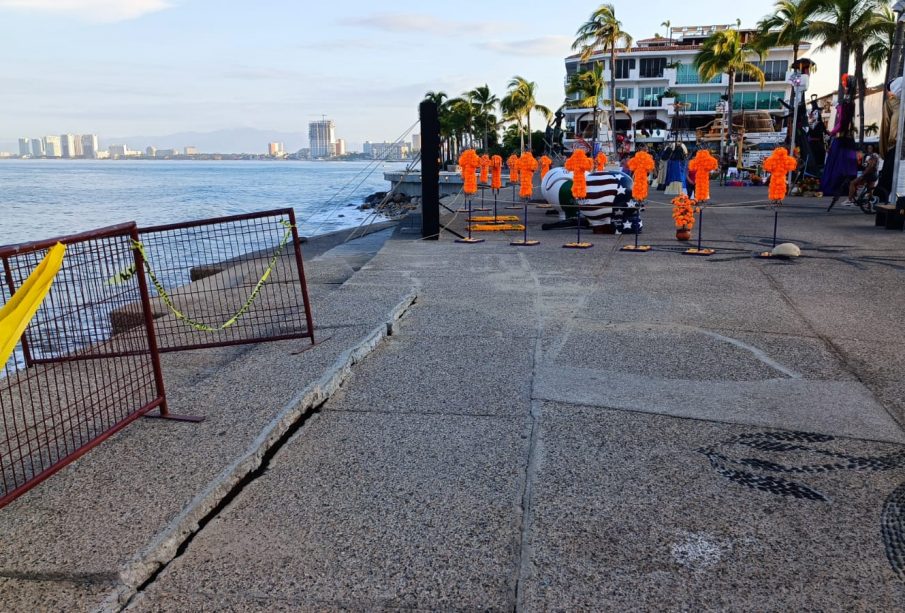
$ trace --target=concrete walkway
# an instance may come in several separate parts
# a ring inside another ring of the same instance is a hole
[[[172,410],[207,416],[199,426],[141,420],[0,511],[0,608],[13,611],[62,610],[214,611],[425,609],[562,610],[901,610],[905,605],[905,386],[902,382],[904,235],[875,228],[857,208],[824,213],[827,201],[791,199],[782,212],[779,235],[804,247],[804,257],[794,261],[752,259],[770,240],[772,213],[757,204],[767,190],[713,188],[716,206],[705,213],[705,244],[719,249],[710,259],[680,255],[666,204],[652,202],[643,239],[656,247],[648,254],[620,253],[630,237],[592,236],[593,250],[563,250],[571,231],[535,231],[549,217],[532,208],[530,226],[541,246],[519,249],[499,234],[478,245],[413,240],[405,224],[381,250],[385,235],[357,241],[357,246],[309,245],[307,263],[320,345],[301,354],[297,341],[169,355],[164,362]],[[461,231],[461,218],[446,220]]]
[[[902,381],[905,250],[902,233],[879,230],[858,209],[824,212],[827,201],[792,199],[782,212],[780,237],[802,245],[805,257],[792,261],[752,259],[770,240],[772,213],[747,201],[764,199],[766,190],[713,188],[716,206],[705,213],[705,245],[719,249],[710,259],[680,255],[667,206],[652,202],[643,239],[656,249],[644,255],[618,252],[630,237],[593,236],[594,249],[578,252],[560,248],[574,233],[534,231],[548,217],[532,208],[530,226],[541,246],[517,249],[499,234],[478,245],[409,240],[401,233],[341,287],[351,296],[395,296],[414,286],[418,299],[374,353],[355,367],[343,385],[146,586],[142,585],[128,606],[137,611],[227,610],[231,611],[419,609],[562,610],[902,610],[905,605],[905,388]]]

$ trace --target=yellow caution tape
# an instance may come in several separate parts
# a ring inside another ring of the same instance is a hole
[[[0,369],[5,365],[28,325],[45,299],[62,264],[66,249],[65,245],[58,243],[48,251],[48,253],[23,284],[0,310]]]
[[[150,264],[149,259],[142,243],[138,241],[133,241],[133,246],[142,256],[147,274],[163,302],[170,310],[176,318],[184,322],[195,330],[205,332],[214,332],[228,328],[235,324],[252,306],[259,294],[261,289],[270,276],[277,260],[288,243],[291,239],[293,226],[285,220],[280,220],[280,224],[287,228],[276,250],[270,259],[269,264],[262,276],[256,284],[245,302],[236,313],[221,325],[214,327],[192,319],[179,310],[155,274]],[[117,275],[122,276],[124,272]]]

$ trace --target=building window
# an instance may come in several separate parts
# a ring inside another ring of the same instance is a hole
[[[630,71],[635,68],[635,59],[616,59],[616,79],[630,79]]]
[[[699,110],[698,106],[698,102],[699,94],[695,93],[689,94],[681,94],[677,95],[677,101],[688,105],[684,108],[684,112],[694,112]]]
[[[704,83],[693,64],[679,64],[677,69],[676,84],[697,84]],[[721,73],[705,83],[715,84],[719,84],[723,78]]]
[[[664,91],[664,87],[643,87],[639,89],[639,107],[660,107]]]
[[[639,76],[641,78],[662,78],[666,63],[666,58],[661,57],[659,58],[644,58],[640,59]]]
[[[787,60],[771,60],[764,62],[751,62],[763,71],[766,82],[781,82],[785,81],[789,63]],[[757,82],[757,78],[744,74],[736,74],[736,82]]]
[[[623,104],[628,104],[628,100],[634,99],[635,95],[635,91],[634,88],[629,88],[617,87],[615,90],[615,97],[617,101]]]

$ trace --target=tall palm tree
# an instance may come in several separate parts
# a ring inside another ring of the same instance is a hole
[[[791,46],[793,50],[793,65],[798,61],[801,44],[806,41],[810,34],[811,20],[814,14],[815,8],[812,0],[776,0],[773,13],[763,18],[757,25],[757,35],[755,44],[761,52],[765,52],[770,48],[782,46]],[[790,100],[791,109],[796,109],[799,101],[795,100],[795,90],[791,87]],[[792,111],[787,121],[790,144],[792,139],[791,130],[792,119],[796,111]]]
[[[451,136],[451,125],[452,125],[448,100],[448,94],[442,91],[428,91],[425,95],[424,100],[432,102],[436,104],[438,111],[438,121],[440,129],[441,145],[441,156],[447,160],[452,158],[449,144],[449,140]]]
[[[601,4],[591,15],[589,19],[579,27],[576,33],[576,38],[572,45],[572,50],[581,49],[580,61],[588,61],[597,52],[609,53],[610,58],[610,96],[611,106],[610,123],[612,144],[615,150],[615,118],[616,110],[615,106],[616,96],[615,89],[617,48],[621,44],[630,49],[633,38],[622,29],[622,23],[615,17],[615,7],[611,4]]]
[[[672,40],[671,39],[671,20],[667,20],[663,22],[660,25],[666,29],[668,38],[671,45]]]
[[[515,75],[508,84],[509,92],[507,96],[509,100],[508,104],[513,112],[519,117],[519,123],[521,127],[521,117],[525,117],[530,145],[531,139],[531,112],[538,112],[548,120],[552,117],[552,111],[547,107],[538,103],[536,99],[537,91],[537,83],[528,80],[523,77]],[[522,153],[525,151],[524,140],[523,136],[521,144]]]
[[[592,109],[593,121],[593,128],[591,148],[592,153],[598,136],[598,124],[597,119],[601,96],[606,86],[606,81],[603,74],[603,66],[599,62],[594,64],[589,71],[572,74],[566,87],[566,92],[569,96],[578,95],[578,99],[569,99],[566,103],[576,107]]]
[[[484,84],[473,89],[465,93],[464,97],[468,99],[475,107],[477,117],[476,121],[483,130],[483,148],[486,153],[488,149],[488,134],[490,127],[496,123],[496,119],[492,112],[499,102],[499,98],[496,95],[492,94],[488,85]]]
[[[748,57],[758,51],[749,44],[742,43],[741,36],[738,30],[727,29],[715,32],[702,43],[700,50],[696,55],[693,63],[703,81],[706,82],[723,73],[729,74],[728,98],[727,131],[729,141],[732,142],[732,136],[733,102],[736,74],[744,74],[757,79],[763,89],[765,81],[764,73],[757,65],[749,61]]]
[[[808,0],[808,5],[813,8],[814,18],[809,28],[812,36],[821,41],[817,51],[839,48],[840,57],[839,78],[844,74],[849,72],[850,57],[858,45],[868,37],[873,28],[870,24],[875,21],[874,14],[883,0]],[[843,89],[840,82],[837,93],[838,103],[843,100]]]
[[[888,59],[895,31],[895,18],[888,6],[878,5],[871,13],[869,19],[863,21],[855,44],[853,48],[855,61],[855,76],[858,87],[859,117],[859,143],[863,148],[865,136],[865,113],[866,81],[864,77],[864,65],[878,64],[878,72],[884,63],[876,55],[882,52]],[[871,54],[870,60],[867,55],[869,50]]]

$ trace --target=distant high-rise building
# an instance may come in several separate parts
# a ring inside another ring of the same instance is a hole
[[[284,155],[284,147],[282,142],[270,142],[268,145],[268,155],[272,157],[280,157]]]
[[[108,147],[109,156],[114,159],[119,158],[127,157],[133,153],[129,150],[128,145],[112,145]]]
[[[58,158],[62,157],[62,146],[60,136],[51,135],[44,138],[44,142],[45,156],[49,158]]]
[[[184,149],[184,155],[188,156],[191,155],[198,155],[199,151],[197,147],[193,146],[185,146]]]
[[[344,139],[337,139],[335,145],[335,156],[344,156],[346,153],[346,144]]]
[[[93,159],[97,158],[99,153],[98,138],[96,134],[86,134],[81,136],[82,150],[82,155],[86,158]]]
[[[31,148],[32,156],[36,158],[40,157],[44,157],[45,153],[45,147],[43,139],[37,139],[33,138],[30,142],[31,144]]]
[[[325,119],[325,120],[309,122],[309,145],[312,158],[321,158],[332,157],[335,153],[335,146],[336,142],[335,133],[335,125],[333,121]]]
[[[19,138],[18,141],[19,156],[24,157],[32,155],[30,139],[26,138]]]
[[[419,152],[421,149],[421,134],[412,134],[412,152]]]
[[[74,135],[74,150],[73,157],[79,158],[83,157],[83,152],[82,139],[81,135]]]
[[[71,158],[76,157],[75,150],[75,141],[77,137],[72,134],[62,134],[59,138],[61,146],[61,157],[66,158]]]
[[[365,156],[374,159],[379,159],[393,161],[405,160],[409,158],[410,149],[407,143],[393,143],[387,142],[377,143],[373,143],[366,141],[363,146],[363,152]]]
[[[156,153],[156,148],[152,146],[148,146],[145,153],[147,157],[151,157],[151,158],[155,157]]]

